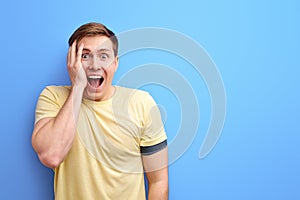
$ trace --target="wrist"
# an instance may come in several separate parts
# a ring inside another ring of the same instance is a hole
[[[74,95],[77,96],[81,96],[82,97],[85,87],[86,86],[80,85],[76,85],[76,84],[72,86],[72,90],[71,90]]]

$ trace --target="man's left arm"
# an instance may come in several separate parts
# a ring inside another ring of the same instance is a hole
[[[168,148],[166,147],[161,150],[153,154],[149,155],[142,155],[144,170],[146,174],[148,182],[148,200],[168,200],[168,189],[169,191],[168,182]]]

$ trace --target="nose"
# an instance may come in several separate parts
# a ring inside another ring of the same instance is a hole
[[[99,60],[95,57],[97,56],[93,56],[90,60],[89,65],[89,69],[92,70],[98,70],[102,69],[101,62],[99,62]]]

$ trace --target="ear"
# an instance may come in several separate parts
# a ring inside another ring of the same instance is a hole
[[[119,63],[119,57],[117,55],[114,62],[115,62],[115,73],[117,71]]]

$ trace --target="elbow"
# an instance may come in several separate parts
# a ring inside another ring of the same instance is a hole
[[[153,199],[158,200],[168,200],[169,198],[169,188],[167,183],[161,182],[160,183],[150,184],[148,190],[149,188],[148,199],[151,200]]]
[[[62,162],[63,160],[60,156],[53,154],[45,153],[41,153],[39,154],[38,155],[39,159],[43,165],[44,165],[49,168],[53,169],[57,168]]]
[[[40,161],[43,165],[52,169],[54,169],[58,167],[63,161],[64,157],[57,152],[55,152],[52,148],[52,150],[44,148],[44,147],[40,145],[36,142],[36,138],[34,137],[32,137],[32,146],[34,150],[37,154]]]
[[[167,184],[162,184],[160,188],[161,189],[161,193],[162,199],[168,199],[169,193],[169,188]]]

